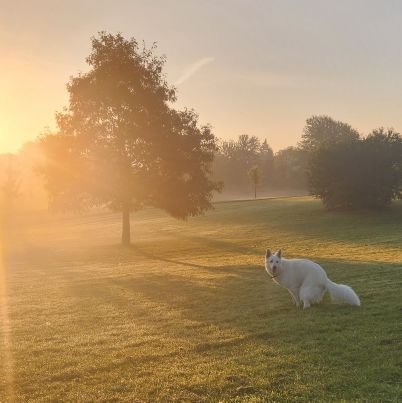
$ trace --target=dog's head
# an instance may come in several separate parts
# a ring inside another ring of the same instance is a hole
[[[274,277],[278,275],[281,264],[281,256],[282,258],[281,250],[279,250],[275,253],[273,255],[270,250],[271,249],[267,249],[265,259],[265,266],[267,271],[270,275]]]

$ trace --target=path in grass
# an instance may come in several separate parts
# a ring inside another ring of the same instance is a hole
[[[402,205],[395,205],[393,211],[374,215],[325,213],[318,202],[305,198],[216,204],[216,209],[204,217],[178,222],[153,209],[133,215],[134,246],[128,249],[119,248],[120,216],[107,213],[76,217],[24,217],[9,235],[4,265],[7,284],[7,303],[10,332],[1,322],[2,342],[0,370],[0,402],[14,395],[16,400],[47,400],[208,401],[290,401],[356,399],[397,401],[401,399],[402,343]],[[281,247],[286,257],[300,256],[312,258],[324,266],[332,280],[352,285],[361,298],[363,307],[356,309],[331,305],[328,300],[306,312],[294,309],[286,291],[273,284],[263,272],[263,253],[268,246],[274,249]]]

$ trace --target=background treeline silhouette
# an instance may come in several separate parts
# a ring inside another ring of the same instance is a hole
[[[244,134],[233,140],[217,140],[218,147],[213,164],[213,177],[224,182],[223,192],[218,197],[227,199],[240,197],[249,198],[254,197],[254,185],[248,172],[255,167],[258,171],[257,196],[276,195],[305,194],[309,193],[321,199],[328,209],[384,208],[393,200],[401,198],[402,184],[402,140],[400,134],[392,129],[379,128],[364,136],[348,124],[335,120],[328,116],[311,116],[306,122],[299,144],[274,153],[266,139],[262,141],[256,137]],[[25,209],[45,209],[48,204],[42,178],[37,173],[37,167],[44,161],[38,142],[30,142],[23,146],[17,154],[0,154],[0,178],[2,197],[9,197],[13,193],[14,203]]]
[[[255,136],[241,135],[237,140],[221,141],[214,165],[214,174],[225,183],[225,191],[232,195],[247,191],[251,193],[254,185],[250,177],[250,170],[258,170],[258,192],[263,195],[276,190],[288,195],[292,191],[306,191],[322,200],[328,210],[347,209],[377,209],[386,207],[394,200],[402,197],[402,136],[393,129],[377,128],[365,137],[347,123],[335,120],[328,116],[313,116],[306,120],[301,140],[297,146],[289,147],[274,154],[267,141],[260,142]]]
[[[267,195],[282,191],[286,194],[293,191],[307,193],[306,156],[302,149],[295,147],[289,147],[274,153],[267,140],[260,141],[257,137],[244,134],[233,140],[219,140],[218,145],[218,150],[215,156],[213,171],[216,178],[224,183],[223,195],[246,195],[251,198],[254,193],[254,187],[253,180],[250,176],[250,170],[254,169],[258,174],[258,182],[257,187],[259,195]]]

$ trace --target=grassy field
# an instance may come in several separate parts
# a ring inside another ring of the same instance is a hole
[[[260,402],[290,401],[402,401],[402,204],[396,204],[390,212],[371,214],[326,213],[318,202],[305,197],[247,202],[217,203],[213,212],[186,222],[176,221],[157,211],[149,210],[133,215],[133,247],[124,249],[120,247],[120,215],[108,213],[65,217],[49,216],[22,217],[5,236],[0,292],[0,325],[2,341],[0,348],[0,401],[185,401]],[[350,284],[361,297],[362,308],[335,306],[326,298],[322,304],[306,311],[295,309],[286,291],[272,283],[263,270],[264,251],[268,246],[274,249],[281,247],[285,257],[307,257],[322,263],[332,281]]]

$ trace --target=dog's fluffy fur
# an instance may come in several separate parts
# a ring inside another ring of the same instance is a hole
[[[275,282],[289,291],[296,306],[303,304],[304,309],[308,308],[314,303],[319,303],[322,299],[326,291],[328,291],[333,301],[356,306],[360,306],[360,300],[352,288],[346,285],[337,284],[328,279],[327,275],[323,268],[313,261],[301,259],[286,259],[281,257],[281,249],[273,255],[269,249],[266,252],[265,263],[265,267],[268,274]]]

